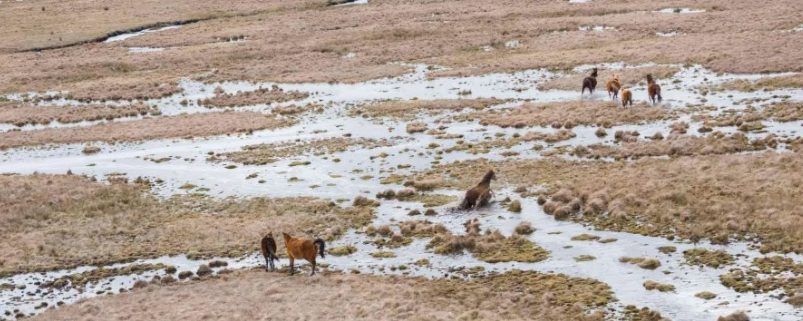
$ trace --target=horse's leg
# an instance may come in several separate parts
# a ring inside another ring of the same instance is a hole
[[[313,258],[312,262],[311,260],[312,267],[312,271],[310,275],[315,275],[316,269],[316,260]]]

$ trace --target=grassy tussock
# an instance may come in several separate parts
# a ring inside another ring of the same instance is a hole
[[[261,198],[239,199],[234,198],[219,200],[198,196],[177,196],[161,201],[140,185],[117,183],[110,185],[96,182],[84,177],[68,175],[43,175],[21,176],[0,176],[0,184],[12,192],[0,195],[0,218],[5,223],[0,226],[0,233],[6,236],[0,244],[0,250],[5,254],[0,260],[0,274],[53,269],[88,264],[103,264],[171,254],[187,254],[194,257],[219,256],[238,256],[257,251],[259,239],[269,231],[304,235],[309,231],[330,241],[348,228],[366,225],[374,216],[369,208],[341,208],[329,202],[312,198]]]
[[[579,162],[554,159],[489,162],[484,160],[458,162],[437,166],[424,174],[429,177],[443,177],[450,186],[461,189],[474,185],[475,175],[493,167],[498,174],[500,184],[512,186],[546,186],[546,192],[529,194],[533,196],[541,195],[545,212],[552,214],[559,218],[589,223],[598,228],[649,235],[674,236],[689,239],[707,238],[716,243],[722,243],[752,235],[759,236],[762,251],[796,252],[803,253],[803,220],[797,214],[797,195],[803,195],[803,176],[789,174],[803,172],[803,159],[796,154],[763,153],[744,155],[716,155],[662,159],[642,159],[632,162]]]
[[[528,126],[555,127],[563,127],[570,128],[577,125],[590,125],[608,127],[613,125],[628,124],[667,119],[672,115],[664,109],[649,107],[645,105],[637,105],[629,109],[618,108],[615,103],[602,101],[587,101],[573,101],[538,104],[526,103],[516,108],[496,111],[481,111],[457,117],[461,119],[478,120],[484,125],[494,125],[502,127],[514,127],[519,128]]]
[[[438,100],[392,100],[373,103],[353,109],[349,112],[353,115],[360,115],[371,118],[386,117],[390,117],[411,120],[419,113],[423,113],[431,115],[435,115],[442,112],[469,109],[480,110],[495,105],[503,103],[505,100],[495,99],[442,99]]]
[[[250,165],[262,165],[274,162],[284,158],[303,156],[308,154],[317,155],[322,155],[346,151],[350,148],[373,148],[381,146],[386,146],[389,142],[369,139],[354,139],[338,137],[323,139],[285,143],[277,143],[250,145],[245,146],[239,151],[216,154],[209,156],[207,159],[211,161],[230,161]]]
[[[165,138],[188,137],[199,137],[233,133],[245,133],[263,129],[271,129],[290,125],[292,121],[267,116],[252,112],[224,112],[222,113],[210,113],[194,114],[155,118],[126,122],[116,122],[85,127],[65,128],[56,128],[26,131],[16,131],[0,133],[0,149],[48,144],[64,144],[99,141],[104,142],[130,142]]]
[[[285,91],[277,86],[270,88],[262,88],[252,91],[231,93],[233,94],[219,93],[213,97],[205,99],[199,101],[199,104],[208,107],[233,107],[284,102],[288,101],[306,99],[309,95],[308,93],[296,91]]]
[[[37,106],[7,102],[6,103],[0,102],[0,123],[6,123],[13,124],[17,126],[32,125],[44,125],[56,121],[63,123],[75,123],[85,121],[110,120],[118,118],[160,114],[158,109],[144,104],[136,104],[120,107],[115,107],[106,105],[94,104],[86,106]]]
[[[127,295],[109,296],[49,310],[31,320],[72,320],[86,318],[86,310],[90,309],[108,319],[123,319],[136,318],[144,308],[166,320],[192,319],[231,320],[233,306],[237,307],[237,315],[247,319],[268,318],[272,319],[301,318],[325,319],[329,316],[338,315],[348,319],[363,319],[379,320],[391,315],[407,318],[418,316],[439,316],[445,320],[531,320],[535,317],[544,321],[604,321],[602,312],[593,312],[615,299],[608,286],[596,280],[570,277],[562,274],[543,274],[536,272],[513,271],[471,280],[408,278],[354,274],[329,274],[322,278],[288,278],[283,274],[257,271],[232,272],[222,277],[172,285],[150,285],[142,290],[135,290]],[[287,297],[303,297],[310,302],[320,302],[314,305],[301,305],[281,300],[266,305],[262,296],[266,291],[272,293],[280,291]],[[176,305],[186,307],[177,310]]]

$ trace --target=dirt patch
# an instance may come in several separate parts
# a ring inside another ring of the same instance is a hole
[[[169,285],[153,285],[131,293],[96,299],[47,311],[31,320],[95,320],[124,319],[149,314],[167,320],[189,319],[228,320],[234,315],[247,319],[269,318],[274,319],[300,318],[327,319],[334,315],[351,320],[455,320],[465,318],[477,320],[530,320],[561,321],[566,320],[603,321],[603,312],[588,313],[588,309],[599,308],[614,298],[608,286],[597,281],[550,274],[517,271],[466,281],[459,280],[389,277],[324,273],[323,277],[288,277],[282,274],[250,271],[234,273],[202,281]],[[271,299],[271,305],[264,304],[264,293],[280,294]],[[313,305],[299,305],[298,302],[319,302]]]
[[[479,120],[482,125],[494,125],[502,127],[515,127],[538,126],[545,127],[550,126],[559,128],[564,127],[569,128],[579,125],[595,125],[607,127],[622,124],[630,124],[668,119],[672,114],[663,108],[649,107],[643,103],[631,108],[620,108],[616,103],[600,101],[585,101],[581,100],[540,104],[533,104],[527,103],[515,108],[506,110],[477,112],[457,118],[472,120]]]
[[[63,123],[74,123],[84,121],[109,120],[125,117],[131,117],[150,114],[153,115],[159,114],[158,109],[144,104],[137,104],[119,107],[95,104],[84,106],[35,106],[27,104],[20,104],[13,102],[8,102],[4,103],[0,102],[0,123],[9,123],[18,126],[22,126],[32,124],[49,124],[50,122],[57,121]]]
[[[52,269],[87,264],[100,264],[172,254],[186,254],[199,257],[214,256],[238,256],[259,250],[259,239],[268,231],[319,236],[331,240],[349,228],[367,224],[374,216],[369,208],[341,208],[330,202],[311,198],[258,198],[242,199],[232,198],[219,200],[195,195],[174,196],[163,201],[152,195],[141,185],[119,183],[105,184],[75,175],[38,175],[26,176],[0,176],[0,185],[7,187],[9,192],[0,196],[0,217],[4,222],[0,230],[6,236],[0,244],[4,256],[0,261],[0,274]]]
[[[429,115],[435,115],[447,111],[456,111],[468,108],[469,109],[480,110],[495,105],[501,104],[505,100],[495,99],[442,99],[440,100],[392,100],[373,103],[355,108],[349,112],[353,115],[360,115],[373,118],[384,117],[391,117],[409,120],[413,120],[418,113],[425,113]]]
[[[662,79],[666,79],[671,77],[681,69],[677,67],[665,66],[651,66],[647,67],[618,69],[599,69],[597,90],[604,93],[606,90],[606,81],[615,75],[618,75],[622,85],[629,86],[634,86],[642,83],[646,83],[646,75],[651,74],[660,83]],[[537,85],[538,89],[543,90],[550,90],[554,89],[565,90],[575,90],[580,87],[584,78],[588,76],[588,72],[574,72],[567,75],[541,83]]]
[[[667,139],[646,141],[624,142],[620,146],[602,145],[603,144],[576,147],[571,153],[576,156],[592,158],[611,157],[616,160],[625,159],[634,159],[642,157],[668,156],[675,157],[698,155],[725,154],[762,150],[768,147],[772,148],[776,146],[777,142],[774,138],[750,140],[743,134],[739,133],[728,136],[718,133],[703,137],[695,136],[671,136]]]
[[[477,176],[491,168],[495,170],[500,183],[512,186],[546,186],[545,192],[529,194],[538,197],[546,212],[559,218],[589,223],[599,228],[649,235],[678,236],[688,239],[708,238],[715,243],[723,243],[731,239],[751,239],[756,234],[763,251],[795,252],[803,254],[803,222],[797,213],[796,195],[803,194],[801,176],[789,174],[803,171],[803,160],[796,154],[761,153],[744,155],[715,155],[667,159],[642,159],[631,162],[580,162],[555,159],[490,162],[483,160],[459,162],[437,166],[422,175],[430,179],[442,178],[447,186],[464,190],[472,185]]]
[[[252,112],[223,112],[216,113],[191,114],[167,117],[153,118],[127,122],[119,122],[72,128],[59,128],[25,131],[17,131],[0,133],[0,149],[48,144],[64,144],[99,141],[104,142],[131,142],[145,140],[180,137],[199,137],[233,133],[251,132],[256,130],[277,128],[290,125],[292,121]]]
[[[219,93],[213,97],[205,99],[199,101],[199,104],[208,107],[233,107],[254,105],[261,104],[269,104],[273,103],[304,99],[308,97],[308,93],[296,91],[285,91],[275,85],[270,88],[262,88],[252,91],[231,93],[233,94]]]
[[[211,161],[230,161],[250,165],[262,165],[274,162],[283,158],[296,157],[307,154],[318,155],[322,155],[346,151],[350,148],[355,147],[370,149],[381,146],[388,146],[389,142],[369,139],[357,139],[336,137],[316,140],[300,141],[289,143],[278,143],[251,145],[244,146],[241,151],[231,152],[212,155],[207,159]]]

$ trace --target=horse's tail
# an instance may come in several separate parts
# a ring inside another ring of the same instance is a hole
[[[325,242],[323,239],[319,238],[316,238],[313,243],[318,246],[319,256],[320,254],[321,258],[325,258]]]

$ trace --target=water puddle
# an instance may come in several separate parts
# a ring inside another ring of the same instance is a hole
[[[124,33],[117,35],[109,37],[102,42],[104,43],[109,43],[123,41],[127,39],[144,35],[148,33],[158,32],[167,30],[176,29],[182,27],[179,25],[172,25],[159,28],[150,28],[139,31],[134,32]]]
[[[702,13],[706,11],[707,10],[702,9],[686,8],[666,8],[654,11],[654,12],[658,13],[673,14],[685,14],[698,13]]]

